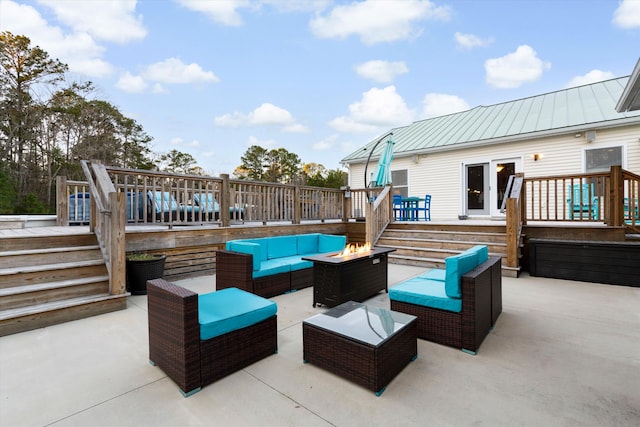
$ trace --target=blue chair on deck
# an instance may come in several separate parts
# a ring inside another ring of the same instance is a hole
[[[402,196],[398,194],[393,194],[393,208],[394,220],[398,221],[399,220],[406,220],[408,216],[408,212],[402,201]]]
[[[162,221],[167,222],[176,220],[178,212],[178,204],[174,196],[170,192],[154,191],[147,191],[147,222],[154,221],[154,214],[156,221]],[[142,219],[142,212],[140,212],[140,216]],[[140,204],[140,209],[142,209],[142,204]]]
[[[588,219],[599,219],[599,199],[595,193],[593,184],[579,184],[577,185],[569,185],[567,188],[568,199],[567,200],[569,220],[575,217],[579,219],[585,218]]]
[[[424,199],[423,203],[418,209],[418,220],[432,221],[431,220],[430,211],[431,195],[427,194]]]

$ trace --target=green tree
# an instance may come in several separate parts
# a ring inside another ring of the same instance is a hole
[[[283,148],[267,150],[259,146],[251,146],[241,158],[242,164],[236,168],[235,175],[240,179],[247,179],[260,181],[286,183],[290,183],[298,178],[302,169],[300,165],[301,161],[298,155],[290,152]]]
[[[190,154],[181,152],[174,149],[167,153],[161,155],[159,159],[160,170],[173,173],[188,174],[202,175],[202,169],[196,165],[196,159]]]

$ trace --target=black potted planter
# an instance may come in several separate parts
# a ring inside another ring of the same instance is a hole
[[[162,278],[164,274],[164,268],[166,257],[165,255],[140,253],[127,255],[126,260],[126,277],[127,291],[134,295],[147,295],[147,280]]]

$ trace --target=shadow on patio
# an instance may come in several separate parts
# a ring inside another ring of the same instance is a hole
[[[475,356],[418,339],[418,359],[407,366],[389,385],[381,397],[361,387],[302,361],[302,320],[324,309],[312,307],[312,288],[272,298],[278,305],[278,353],[208,386],[186,400],[161,370],[148,364],[146,296],[129,296],[128,309],[64,324],[0,338],[0,421],[7,426],[266,425],[344,426],[363,425],[406,425],[575,426],[600,425],[637,426],[640,420],[640,288],[634,288],[521,276],[517,279],[503,277],[503,313]],[[389,264],[389,286],[425,271],[421,268]],[[215,277],[208,276],[176,282],[199,293],[215,289]],[[388,295],[382,293],[366,302],[371,305],[389,307]]]

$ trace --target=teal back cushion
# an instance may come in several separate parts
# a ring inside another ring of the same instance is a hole
[[[340,251],[344,249],[346,245],[346,236],[332,235],[328,235],[322,234],[319,236],[318,249],[319,253]]]
[[[305,234],[297,236],[297,255],[309,254],[313,254],[318,252],[318,244],[319,236],[318,232],[313,234]]]
[[[256,239],[252,239],[240,240],[241,242],[254,243],[258,244],[260,247],[260,261],[266,261],[268,258],[268,238],[258,238]]]
[[[261,261],[261,248],[258,243],[254,243],[243,241],[228,241],[226,245],[227,250],[253,255],[252,263],[253,262],[252,268],[255,272],[260,269]]]
[[[478,256],[477,265],[479,265],[483,263],[488,260],[488,246],[484,245],[476,245],[468,250],[468,252],[475,252]]]
[[[449,257],[445,259],[446,270],[445,279],[445,291],[447,295],[452,298],[461,298],[461,285],[460,280],[461,276],[465,274],[477,266],[478,255],[474,252],[464,252],[461,254]]]
[[[286,257],[298,254],[297,253],[297,240],[296,236],[277,236],[268,238],[268,254],[267,258],[270,259]]]

